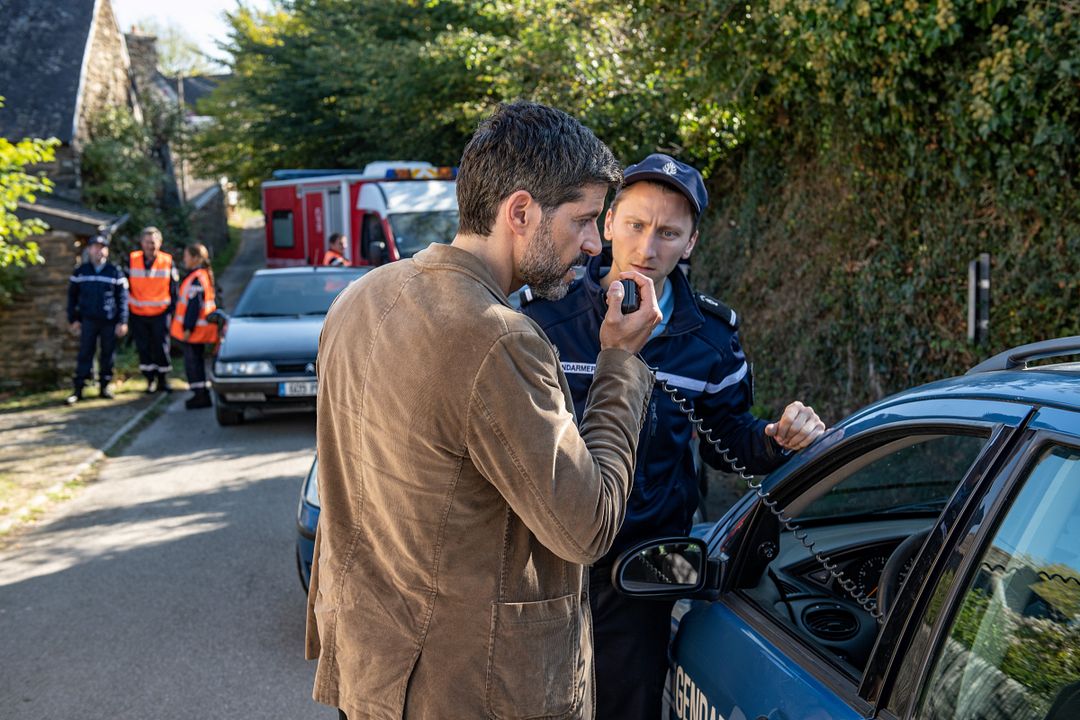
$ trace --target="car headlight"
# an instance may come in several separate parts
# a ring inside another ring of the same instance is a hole
[[[220,376],[275,375],[275,369],[271,363],[266,361],[248,361],[230,362],[216,361],[214,367],[215,374]]]
[[[305,502],[317,508],[321,508],[318,488],[317,475],[314,467],[307,478],[304,490],[304,498]]]

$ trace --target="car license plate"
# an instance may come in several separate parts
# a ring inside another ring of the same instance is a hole
[[[317,394],[317,381],[293,381],[291,382],[283,382],[279,383],[279,396],[286,397],[291,397],[314,396]]]
[[[260,392],[242,392],[238,393],[225,393],[225,400],[228,402],[264,402],[266,399],[265,394]]]

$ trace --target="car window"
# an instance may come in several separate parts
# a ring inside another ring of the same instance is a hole
[[[458,225],[458,211],[439,211],[396,213],[389,216],[388,220],[391,226],[399,256],[403,259],[408,258],[433,243],[450,243],[456,234]]]
[[[271,218],[271,233],[273,240],[273,246],[276,248],[293,248],[295,244],[293,233],[293,212],[284,210],[273,210]]]
[[[910,537],[923,540],[989,440],[989,429],[958,429],[951,433],[934,432],[880,435],[875,443],[865,445],[847,463],[812,482],[784,508],[799,530],[787,526],[774,535],[754,535],[758,559],[745,562],[737,587],[767,616],[808,643],[852,679],[859,679],[868,661],[879,632],[883,588],[888,584],[890,600],[895,600],[922,544],[904,544]],[[827,570],[820,558],[825,558],[840,577]]]
[[[374,243],[382,243],[385,245],[386,240],[380,217],[376,213],[369,212],[364,217],[362,228],[362,251],[365,258],[376,264],[382,263],[383,257],[373,257],[371,245]]]
[[[257,275],[252,278],[238,303],[234,316],[239,317],[249,316],[260,317],[295,315],[317,315],[326,313],[337,294],[358,277],[359,273],[329,272],[313,271],[309,273],[292,273],[277,275]]]
[[[1080,451],[1058,447],[1045,453],[1031,472],[977,566],[937,658],[922,697],[917,717],[927,720],[959,720],[969,718],[989,720],[1074,720],[1080,716]]]
[[[843,472],[799,500],[799,519],[804,520],[815,518],[884,512],[898,512],[941,511],[957,484],[978,455],[985,442],[984,437],[959,435],[906,437],[867,453],[857,461],[847,466]]]

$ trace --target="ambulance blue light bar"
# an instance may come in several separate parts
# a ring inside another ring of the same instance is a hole
[[[393,168],[386,171],[386,179],[429,179],[452,180],[456,178],[458,167],[441,166],[441,167],[401,168]]]

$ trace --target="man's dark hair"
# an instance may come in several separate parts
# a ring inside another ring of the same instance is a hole
[[[344,238],[343,234],[339,232],[334,232],[329,236],[328,240],[328,244],[332,245],[336,243]]]
[[[614,188],[622,180],[621,168],[608,147],[587,128],[564,112],[536,103],[516,101],[509,104],[501,104],[492,115],[481,123],[467,145],[460,161],[457,179],[457,194],[459,209],[459,232],[466,234],[489,235],[493,228],[499,204],[519,189],[529,192],[545,213],[565,203],[580,199],[584,186],[602,183]]]

